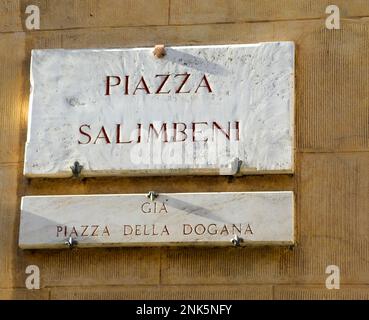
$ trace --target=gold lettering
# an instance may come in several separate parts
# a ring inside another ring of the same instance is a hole
[[[110,234],[109,230],[107,226],[106,225],[102,233],[103,236],[105,233],[109,236],[110,236]]]
[[[136,225],[135,228],[135,235],[141,235],[141,225]]]
[[[251,228],[250,224],[248,224],[246,229],[244,233],[245,235],[247,232],[251,232],[249,233],[253,234],[253,232]]]
[[[84,225],[80,227],[83,228],[84,228],[82,233],[81,236],[87,236],[89,235],[84,233],[87,231],[88,227],[88,225]]]
[[[237,230],[238,233],[241,234],[242,227],[240,223],[239,225],[239,229],[234,223],[232,226],[233,234],[235,234],[235,230]]]
[[[74,234],[75,234],[76,237],[78,237],[78,234],[74,226],[73,225],[72,232],[70,234],[71,237],[73,233]]]
[[[210,224],[208,227],[208,232],[210,235],[214,235],[217,234],[217,228],[216,224]],[[210,227],[214,226],[212,227],[214,227],[213,231],[210,230]]]
[[[188,224],[183,224],[183,235],[188,235],[192,233],[192,226]],[[188,227],[190,231],[187,231],[186,228],[188,229]]]
[[[169,235],[169,232],[166,225],[164,225],[164,227],[161,234],[162,237],[163,233],[166,233],[166,235]]]
[[[155,233],[155,224],[153,224],[153,228],[152,235],[158,235],[158,233]]]
[[[163,204],[162,202],[162,206],[159,212],[160,213],[162,212],[160,211],[165,211],[165,213],[168,213],[167,209],[164,202]]]
[[[143,203],[141,207],[141,211],[144,213],[151,213],[150,203],[148,202],[144,202],[146,203]],[[146,206],[148,205],[149,206],[145,211],[144,208],[145,210],[144,206],[148,207]]]
[[[144,227],[143,234],[146,235],[151,235],[148,233],[146,233],[146,227],[148,226],[144,225]]]
[[[198,224],[197,226],[196,224],[194,231],[195,229],[195,233],[198,235],[201,235],[205,233],[206,229],[204,225],[202,224]],[[199,232],[199,228],[200,226],[200,230]]]
[[[129,225],[124,225],[124,235],[131,235],[133,232],[133,228]]]
[[[96,232],[99,227],[99,225],[92,225],[91,228],[95,228],[92,233],[91,236],[98,236],[98,234],[96,234]]]
[[[226,235],[229,235],[229,232],[226,225],[224,225],[220,233],[220,235],[224,235],[223,234],[225,231]]]
[[[63,227],[61,226],[56,226],[57,228],[57,237],[59,237],[59,233],[63,231]]]

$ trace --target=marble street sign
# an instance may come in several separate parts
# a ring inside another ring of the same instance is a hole
[[[293,173],[294,42],[270,42],[254,44],[167,47],[165,56],[160,59],[153,55],[153,48],[54,50],[33,50],[31,60],[31,87],[28,128],[25,156],[24,174],[29,177],[70,177],[72,173],[71,167],[77,161],[82,167],[81,176],[184,174],[204,174]]]
[[[40,196],[27,196],[22,198],[19,243],[20,247],[26,249],[49,248],[66,248],[68,239],[80,247],[114,246],[199,245],[219,246],[236,244],[243,245],[263,244],[274,245],[291,245],[294,241],[294,201],[293,192],[285,191],[283,192],[231,192],[209,193],[164,193],[150,199],[144,194]]]

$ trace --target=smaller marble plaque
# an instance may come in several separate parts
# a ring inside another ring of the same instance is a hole
[[[71,238],[78,247],[116,246],[190,245],[233,245],[236,238],[240,245],[257,244],[272,244],[289,245],[294,243],[294,201],[293,192],[254,192],[188,193],[166,193],[150,199],[144,194],[104,195],[33,196],[22,197],[19,245],[23,249],[52,248],[67,248],[66,241]]]

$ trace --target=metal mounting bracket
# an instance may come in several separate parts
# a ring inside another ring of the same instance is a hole
[[[80,177],[83,167],[83,165],[80,165],[78,161],[75,161],[73,166],[70,167],[72,171],[73,175],[73,177],[77,178],[81,178]]]
[[[149,191],[147,195],[146,196],[151,200],[149,201],[153,201],[160,195],[154,191]]]

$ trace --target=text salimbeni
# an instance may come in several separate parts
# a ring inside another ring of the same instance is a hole
[[[130,127],[122,123],[115,123],[99,125],[94,125],[90,123],[84,123],[79,126],[79,137],[77,141],[79,145],[98,144],[127,144],[136,143],[136,144],[158,140],[164,143],[172,142],[184,142],[187,140],[194,142],[206,142],[210,140],[214,141],[217,134],[219,133],[224,136],[226,140],[240,141],[239,121],[228,121],[224,124],[220,121],[194,121],[190,123],[182,121],[164,122],[160,124],[154,123],[145,124],[139,123],[132,127]],[[198,85],[194,88],[183,89],[191,75],[190,73],[176,74],[166,74],[156,74],[153,79],[162,79],[161,83],[150,86],[143,75],[130,92],[130,85],[132,77],[128,75],[123,76],[113,75],[106,76],[105,87],[105,96],[118,95],[136,95],[187,94],[191,93],[196,94],[200,94],[199,90],[202,89],[202,93],[207,94],[214,93],[208,77],[204,74],[199,81]],[[207,131],[207,135],[204,138],[202,132]],[[181,79],[180,83],[177,79]]]

